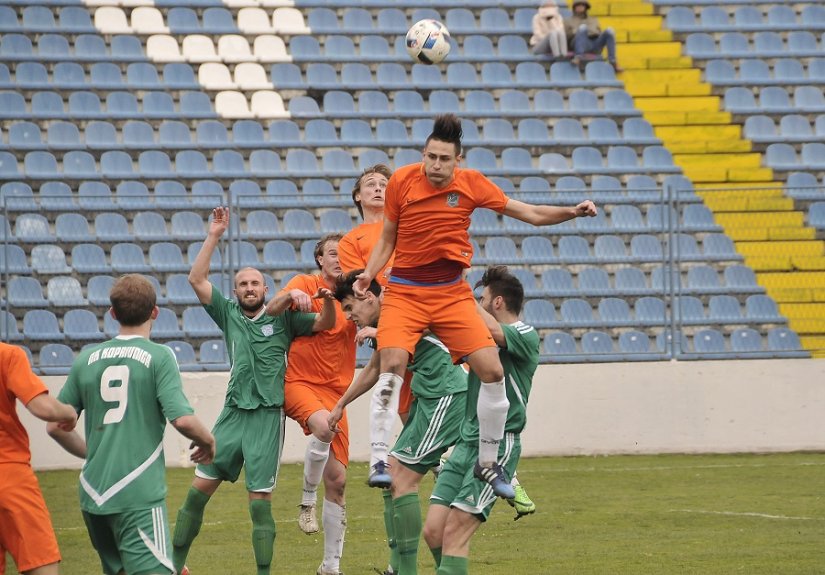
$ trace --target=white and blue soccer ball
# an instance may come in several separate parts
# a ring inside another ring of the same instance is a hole
[[[442,62],[450,52],[450,34],[446,27],[439,21],[432,19],[425,19],[417,22],[410,28],[406,35],[406,48],[408,53],[416,62],[426,64],[436,64]]]

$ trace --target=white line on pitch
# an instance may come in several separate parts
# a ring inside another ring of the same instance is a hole
[[[768,519],[789,520],[820,521],[825,521],[825,518],[798,516],[792,516],[776,515],[752,512],[713,511],[709,510],[677,509],[672,509],[668,512],[677,513],[686,513],[695,514],[716,515],[731,516],[752,517]]]

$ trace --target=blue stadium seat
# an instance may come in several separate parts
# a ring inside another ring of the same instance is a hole
[[[617,351],[615,343],[609,334],[601,331],[588,331],[581,338],[581,342],[582,352],[589,355],[588,360],[593,361],[618,361],[622,359]]]
[[[68,340],[73,341],[103,341],[104,335],[99,326],[98,317],[91,311],[84,309],[74,309],[67,311],[63,318],[64,326],[64,332]]]
[[[592,260],[589,245],[586,239],[580,236],[564,236],[559,239],[558,246],[558,251],[559,259],[565,263],[580,263]]]
[[[523,310],[524,322],[539,329],[558,325],[555,308],[552,303],[546,300],[532,299],[525,302]]]
[[[98,306],[106,306],[110,305],[109,293],[114,282],[114,277],[107,275],[97,275],[90,278],[87,285],[87,296],[90,304]],[[103,314],[107,316],[110,314]]]
[[[231,367],[229,361],[224,340],[222,339],[213,339],[202,342],[199,349],[199,363],[206,371],[229,371]]]
[[[619,268],[615,272],[615,287],[618,292],[628,295],[641,295],[649,292],[647,285],[645,274],[639,269],[634,267]]]
[[[720,260],[742,260],[742,255],[738,254],[732,240],[726,235],[719,233],[711,233],[704,236],[702,247],[704,256],[709,259]]]
[[[560,315],[561,321],[567,328],[582,327],[589,327],[599,323],[594,320],[592,307],[586,300],[578,298],[570,298],[563,301],[560,308]]]
[[[294,269],[298,264],[295,250],[292,244],[286,241],[280,240],[272,240],[265,244],[263,250],[263,266],[268,269]]]
[[[227,245],[227,254],[224,260],[242,268],[245,267],[259,268],[260,264],[257,249],[254,244],[247,241],[242,241],[238,242],[233,242]]]
[[[518,259],[516,246],[514,241],[508,237],[494,237],[487,237],[484,247],[484,261],[488,264],[512,264],[517,263]]]
[[[110,242],[116,242],[131,241],[134,237],[129,230],[127,221],[123,215],[119,213],[111,213],[107,212],[99,214],[95,217],[95,233],[99,241]]]
[[[603,325],[610,326],[625,326],[637,323],[632,319],[629,306],[625,299],[616,297],[608,297],[600,300],[598,307],[599,317]]]
[[[169,242],[152,243],[149,248],[149,264],[153,271],[158,272],[182,272],[189,270],[189,265],[185,262],[180,248],[178,244]]]
[[[763,323],[783,323],[787,320],[780,314],[775,301],[767,295],[756,294],[748,296],[745,303],[746,315],[750,320],[757,321]]]
[[[237,146],[255,146],[264,144],[266,140],[262,124],[256,120],[240,120],[235,122],[232,127],[232,141]]]
[[[625,355],[625,359],[640,361],[660,359],[661,355],[653,350],[649,336],[643,332],[632,330],[620,334],[618,342],[619,350]]]
[[[75,244],[72,248],[71,255],[72,269],[76,272],[85,274],[88,273],[111,273],[111,268],[106,259],[105,253],[100,245],[92,243]]]
[[[730,336],[730,343],[731,351],[735,353],[737,357],[747,359],[766,358],[772,355],[765,351],[761,335],[755,330],[751,328],[740,328],[733,331]]]
[[[0,270],[16,275],[21,274],[25,275],[30,274],[32,271],[28,264],[26,254],[20,246],[10,243],[0,246]]]
[[[14,342],[21,341],[23,337],[22,333],[18,330],[17,321],[13,314],[7,311],[3,310],[0,313],[0,339],[5,342]]]
[[[142,210],[152,208],[152,201],[148,190],[145,183],[138,181],[125,181],[118,184],[115,193],[115,198],[118,205],[121,209],[128,210]]]
[[[201,366],[197,362],[194,350],[191,344],[185,341],[172,340],[165,343],[171,349],[175,356],[178,366],[181,371],[197,371],[201,370]]]
[[[112,123],[105,121],[91,121],[87,123],[84,133],[86,145],[90,148],[95,149],[111,149],[119,146],[117,131]],[[124,140],[123,145],[126,146],[126,134],[124,125]]]
[[[305,210],[301,209],[290,209],[285,212],[282,219],[283,226],[282,227],[287,237],[301,238],[318,237],[319,233],[316,227],[316,221],[312,214]]]
[[[521,245],[522,253],[522,257],[525,263],[534,264],[543,264],[557,261],[552,243],[548,238],[540,236],[529,236],[524,238]]]
[[[23,334],[25,339],[36,341],[49,341],[62,342],[64,339],[64,335],[60,330],[57,318],[53,312],[47,310],[35,309],[26,312],[23,319]]]
[[[167,277],[166,284],[166,296],[169,303],[175,305],[197,305],[199,302],[197,296],[188,281],[188,276],[184,274],[171,274]]]
[[[183,211],[172,214],[171,223],[171,237],[177,240],[195,240],[205,238],[205,230],[203,218],[197,213],[190,211]]]
[[[44,375],[65,375],[69,373],[74,357],[72,349],[67,345],[60,343],[48,343],[41,348],[39,354],[39,366],[40,372]]]
[[[724,336],[718,331],[714,329],[702,329],[695,333],[693,339],[694,349],[699,357],[703,357],[707,359],[720,358],[727,352]]]
[[[794,331],[786,327],[777,327],[769,330],[767,337],[767,345],[768,349],[775,354],[780,355],[794,357],[808,357],[808,352],[804,351],[797,335]]]
[[[334,233],[345,233],[352,228],[352,219],[347,211],[339,209],[332,209],[321,212],[320,217],[320,229],[323,234]]]
[[[35,212],[39,210],[38,206],[31,188],[28,184],[21,182],[8,182],[0,187],[0,204],[6,209],[10,211],[28,211]]]
[[[604,262],[628,261],[628,255],[626,246],[624,242],[620,237],[612,235],[600,235],[596,237],[594,244],[594,254],[597,259]]]
[[[111,265],[114,272],[121,273],[145,273],[149,272],[153,269],[146,263],[144,253],[140,246],[132,243],[118,243],[113,246],[111,250]]]
[[[549,356],[551,363],[558,362],[571,362],[582,361],[583,359],[577,348],[575,340],[570,334],[563,332],[552,332],[544,336],[543,352]]]
[[[9,305],[13,307],[30,307],[47,308],[50,304],[43,296],[42,288],[39,281],[31,277],[13,277],[9,279],[7,286],[7,297]]]
[[[645,296],[636,300],[634,307],[634,315],[637,323],[647,326],[664,325],[667,321],[667,309],[663,300],[657,297],[649,296]]]
[[[158,316],[152,326],[151,335],[152,339],[170,339],[183,337],[184,333],[178,324],[178,320],[176,314],[169,308],[161,307]]]
[[[693,296],[679,296],[674,305],[678,313],[677,320],[687,325],[703,325],[707,324],[704,306],[701,300]]]
[[[166,226],[166,219],[159,212],[140,212],[135,215],[133,219],[133,228],[135,236],[138,240],[145,241],[162,241],[169,238],[169,232]]]
[[[220,329],[202,306],[187,307],[183,312],[183,328],[187,337],[198,338],[208,337],[215,338],[223,335]]]
[[[370,89],[376,87],[370,69],[366,64],[348,62],[344,64],[341,69],[341,84],[350,89]],[[328,51],[331,49],[328,38],[326,47]],[[353,50],[353,58],[354,56],[354,47]],[[351,44],[351,40],[347,39]]]
[[[187,249],[187,259],[191,267],[202,247],[203,242],[201,241],[190,243]],[[210,260],[210,269],[222,268],[222,256],[220,250],[215,250]]]

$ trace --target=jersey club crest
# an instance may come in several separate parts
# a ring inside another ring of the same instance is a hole
[[[452,192],[447,194],[447,205],[450,207],[457,207],[459,203],[459,194],[454,192]]]

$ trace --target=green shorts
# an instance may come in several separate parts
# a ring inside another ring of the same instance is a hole
[[[391,452],[392,456],[405,466],[422,475],[426,474],[429,469],[439,464],[441,455],[458,441],[461,426],[465,418],[466,392],[431,399],[417,398],[413,401],[408,418]]]
[[[171,557],[171,543],[166,505],[162,503],[152,508],[105,515],[90,514],[84,510],[82,514],[93,546],[99,555],[104,573],[108,575],[116,575],[123,571],[131,575],[141,575],[175,573]]]
[[[223,409],[212,431],[216,441],[216,456],[211,464],[197,466],[196,475],[201,478],[226,480],[234,482],[238,479],[241,469],[245,467],[247,492],[271,492],[275,487],[283,444],[285,417],[282,409],[273,407],[248,410],[228,406]]]
[[[477,441],[469,442],[461,440],[456,445],[439,475],[430,499],[430,503],[453,507],[474,515],[482,521],[486,520],[497,498],[488,484],[475,478],[472,471],[478,459]],[[521,452],[520,435],[506,432],[498,451],[498,463],[502,465],[508,479],[514,476]]]

